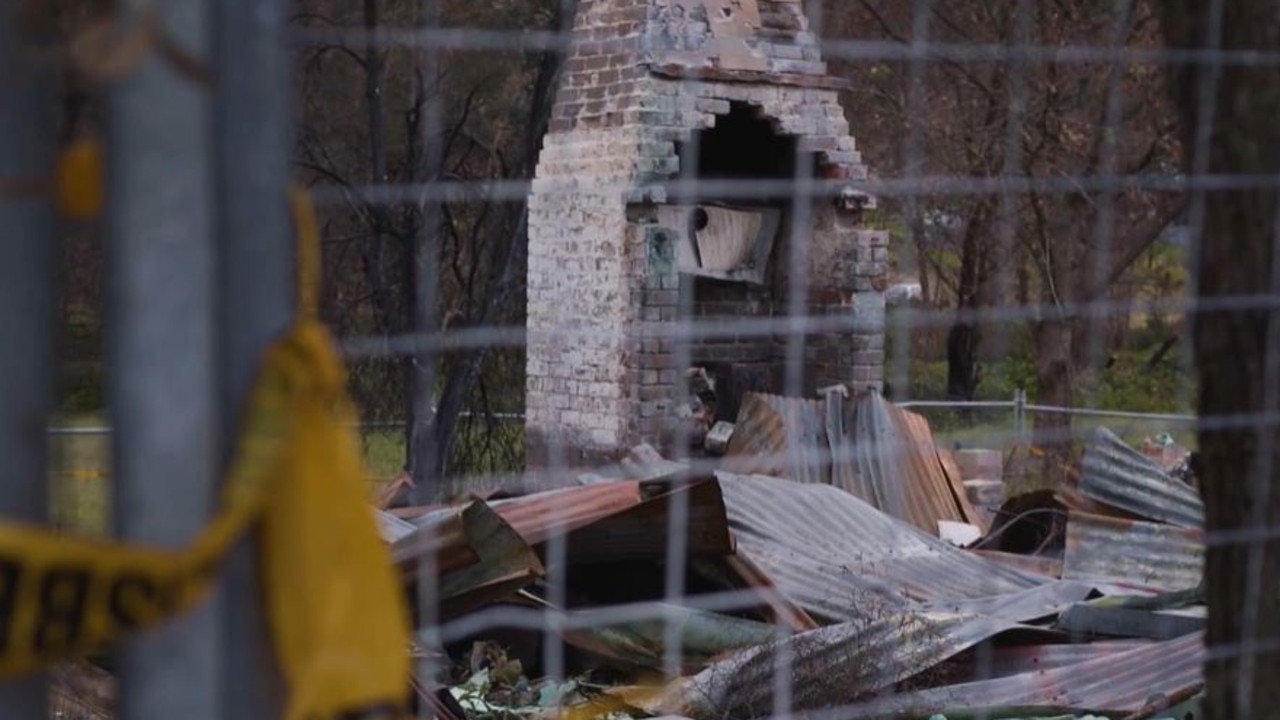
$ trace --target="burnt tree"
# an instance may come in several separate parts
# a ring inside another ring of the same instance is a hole
[[[1215,720],[1243,718],[1280,718],[1280,655],[1273,640],[1280,632],[1280,541],[1274,531],[1280,524],[1280,465],[1277,461],[1277,432],[1271,419],[1280,408],[1280,313],[1274,303],[1280,295],[1280,254],[1275,251],[1280,232],[1280,204],[1274,182],[1206,192],[1204,225],[1199,244],[1198,308],[1194,325],[1200,392],[1202,485],[1208,532],[1234,531],[1229,542],[1210,543],[1205,566],[1209,611],[1207,641],[1212,651],[1206,670],[1206,717]],[[1191,175],[1275,178],[1280,172],[1280,71],[1274,64],[1227,63],[1215,68],[1213,53],[1280,48],[1280,9],[1270,0],[1234,0],[1223,4],[1221,51],[1213,50],[1211,0],[1165,0],[1162,6],[1165,33],[1172,47],[1211,49],[1206,64],[1171,66]],[[1197,157],[1197,146],[1208,149],[1206,157]],[[1262,643],[1252,652],[1248,644]]]

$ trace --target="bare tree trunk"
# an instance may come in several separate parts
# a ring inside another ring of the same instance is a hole
[[[973,314],[980,308],[984,294],[987,265],[983,256],[983,240],[978,236],[986,232],[985,210],[979,209],[966,228],[961,250],[961,266],[957,286],[957,316],[948,333],[947,344],[948,379],[947,390],[948,400],[972,401],[976,393],[979,381],[978,353],[981,340],[981,328]]]
[[[416,413],[412,432],[411,473],[421,493],[444,476],[468,393],[473,386],[488,354],[488,348],[473,348],[462,352],[451,364],[439,397],[437,409],[428,422]],[[519,286],[519,273],[527,247],[527,211],[522,206],[514,223],[501,230],[507,232],[507,237],[496,245],[500,248],[485,289],[487,295],[477,322],[482,326],[494,326],[501,322],[503,314],[508,310]],[[538,151],[549,124],[561,59],[559,55],[548,53],[542,56],[538,69],[526,125],[524,160],[519,172],[522,177],[530,177],[536,164]],[[554,28],[564,31],[573,18],[574,9],[557,2],[553,17]],[[427,374],[418,366],[414,375],[420,385]],[[421,413],[423,406],[417,399],[417,413]],[[424,495],[424,500],[434,499]]]
[[[408,373],[411,409],[407,430],[408,436],[407,457],[410,475],[415,485],[412,498],[416,504],[429,504],[437,499],[443,475],[444,451],[436,441],[434,432],[437,376],[439,364],[438,349],[427,349],[414,354]],[[442,234],[442,208],[439,199],[427,198],[420,206],[420,220],[412,237],[413,290],[412,295],[413,330],[420,335],[435,334],[440,328],[437,300],[440,275],[439,266],[440,239]],[[416,69],[418,92],[417,114],[418,156],[413,164],[417,182],[431,183],[440,179],[443,162],[439,52],[435,47],[422,50]],[[424,29],[439,27],[439,0],[422,0],[419,22]]]
[[[1199,299],[1202,303],[1226,296],[1272,299],[1247,308],[1205,309],[1195,316],[1195,345],[1200,382],[1199,411],[1204,421],[1241,420],[1245,422],[1203,424],[1198,435],[1203,461],[1201,483],[1209,532],[1249,530],[1266,536],[1209,545],[1205,580],[1209,610],[1207,638],[1211,651],[1206,670],[1206,717],[1212,720],[1280,718],[1280,655],[1273,642],[1280,632],[1280,542],[1274,532],[1280,525],[1280,468],[1274,415],[1280,408],[1280,312],[1272,304],[1280,294],[1280,254],[1275,250],[1280,222],[1280,203],[1274,187],[1207,192],[1204,234],[1200,245]],[[1228,64],[1221,67],[1216,96],[1206,97],[1204,91],[1212,86],[1212,67],[1173,66],[1189,160],[1193,172],[1274,177],[1280,170],[1280,71],[1272,64],[1255,66]],[[1235,0],[1225,3],[1223,50],[1270,50],[1280,46],[1280,15],[1273,0]],[[1170,46],[1208,47],[1210,0],[1163,0],[1161,9]],[[1211,148],[1206,166],[1196,167],[1196,138],[1204,136]],[[1199,109],[1202,99],[1213,112],[1212,127],[1203,124]]]
[[[368,38],[363,57],[363,67],[365,75],[365,98],[369,127],[370,181],[376,184],[388,182],[385,112],[383,96],[384,62],[373,35],[380,22],[378,0],[363,0],[363,19]],[[362,247],[361,256],[362,265],[369,282],[376,315],[383,325],[382,331],[390,335],[397,331],[396,319],[397,315],[393,297],[386,273],[387,236],[391,228],[390,214],[385,203],[376,203],[369,209],[373,224],[373,241]]]
[[[1072,352],[1073,327],[1069,320],[1056,314],[1035,324],[1036,370],[1036,404],[1061,407],[1071,407],[1074,387]],[[1062,479],[1068,462],[1071,436],[1071,416],[1067,414],[1042,412],[1033,414],[1033,426],[1037,445],[1045,452],[1044,465],[1046,476],[1050,479]]]

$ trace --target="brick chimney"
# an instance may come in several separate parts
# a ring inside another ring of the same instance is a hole
[[[848,320],[839,330],[806,335],[803,356],[805,393],[841,382],[855,391],[882,385],[884,351],[884,294],[888,237],[861,227],[861,210],[875,203],[855,187],[868,176],[837,98],[841,83],[829,75],[799,0],[578,0],[574,36],[529,200],[527,435],[529,465],[542,466],[554,446],[573,464],[610,461],[638,442],[668,442],[687,397],[686,367],[676,367],[671,329],[682,292],[690,294],[693,315],[711,325],[787,316],[793,280],[793,243],[804,243],[807,315]],[[708,369],[716,379],[722,417],[731,420],[743,391],[782,392],[788,338],[777,332],[697,337],[691,344],[691,365]],[[797,216],[792,181],[799,166],[822,181],[848,181],[848,188],[806,201]],[[778,193],[716,194],[716,180],[774,180]],[[667,192],[690,173],[704,181],[692,199]]]

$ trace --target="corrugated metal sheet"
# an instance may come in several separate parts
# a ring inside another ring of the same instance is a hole
[[[393,543],[402,538],[413,533],[417,530],[417,526],[406,520],[402,519],[391,513],[375,508],[375,517],[377,521],[380,534],[384,542]]]
[[[425,553],[435,552],[441,618],[448,619],[509,595],[545,575],[542,564],[528,543],[491,508],[480,500],[460,510],[454,508],[435,511],[422,519],[421,526],[414,534],[404,537],[392,546],[392,554],[407,581],[416,577],[419,567],[418,559]]]
[[[1080,489],[1085,496],[1148,519],[1170,523],[1189,528],[1202,528],[1204,520],[1203,504],[1197,492],[1189,486],[1171,477],[1140,452],[1129,446],[1113,433],[1105,428],[1099,427],[1093,432],[1084,455]]]
[[[688,496],[689,522],[687,528],[680,530],[686,537],[690,553],[696,555],[726,555],[734,552],[719,486],[713,477],[678,483],[666,480],[634,481],[604,481],[582,486],[552,490],[486,503],[531,546],[540,547],[555,533],[568,534],[570,559],[575,562],[603,561],[663,555],[668,541],[667,515],[672,493],[682,493]],[[412,521],[418,526],[438,522],[456,509],[440,508],[419,513]]]
[[[990,550],[970,550],[974,553],[983,558],[1012,568],[1024,573],[1044,577],[1048,579],[1056,579],[1061,578],[1062,570],[1062,558],[1026,555]]]
[[[762,599],[768,611],[770,620],[777,625],[796,631],[804,631],[818,628],[819,624],[802,608],[782,596],[771,578],[740,550],[733,555],[725,557],[722,561],[723,565],[739,582],[747,587],[761,590]],[[737,583],[727,583],[733,585]]]
[[[570,532],[587,526],[602,519],[639,505],[643,500],[638,482],[619,481],[595,484],[536,493],[525,496],[496,501],[489,504],[531,545],[543,544],[554,532]]]
[[[936,601],[925,604],[924,608],[934,612],[970,613],[1012,618],[1022,621],[1029,621],[1053,617],[1072,605],[1088,598],[1095,593],[1093,584],[1065,581],[1050,581],[1038,587],[1018,592],[987,597],[968,599]]]
[[[982,521],[969,503],[958,470],[953,482],[945,471],[927,420],[921,415],[902,409],[873,393],[864,397],[857,406],[857,413],[883,409],[900,433],[902,445],[886,448],[891,451],[883,454],[882,458],[897,463],[896,472],[890,475],[890,482],[894,481],[907,487],[908,516],[903,518],[929,532],[936,533],[939,519],[978,524]],[[855,448],[860,441],[861,437],[854,437]]]
[[[672,530],[667,527],[672,494],[682,494],[688,497],[688,527],[673,530],[685,536],[689,554],[696,556],[724,556],[734,552],[719,485],[713,477],[678,483],[662,480],[605,482],[492,502],[491,506],[531,545],[540,546],[556,532],[565,532],[569,535],[568,556],[572,562],[605,562],[647,557],[664,557]]]
[[[770,394],[746,393],[743,398],[722,466],[728,471],[741,474],[760,474],[787,478],[798,482],[831,483],[831,449],[828,439],[824,408],[821,402],[803,398],[788,398]]]
[[[1205,551],[1202,531],[1155,523],[1119,519],[1074,512],[1069,515],[1062,578],[1157,590],[1181,590],[1195,587],[1201,579]]]
[[[831,486],[795,483],[763,476],[740,476],[721,473],[719,479],[730,524],[742,552],[770,577],[780,592],[818,619],[831,622],[875,620],[889,609],[966,601],[987,601],[1009,619],[1022,620],[1040,617],[1053,609],[1045,600],[1059,592],[1059,609],[1084,598],[1087,589],[1076,584],[1058,584],[1051,590],[1040,589],[1052,582],[997,564],[950,545],[880,511],[856,497]]]
[[[926,717],[936,714],[947,716],[1028,717],[1053,714],[1088,713],[1113,717],[1137,711],[1154,695],[1179,696],[1203,681],[1204,645],[1202,634],[1197,633],[1175,640],[1155,643],[1128,651],[1040,671],[1028,672],[995,679],[933,688],[890,697],[845,710],[840,717],[854,719],[902,715]]]
[[[863,396],[856,404],[848,405],[834,392],[821,401],[750,393],[744,399],[723,465],[724,469],[737,474],[763,474],[801,482],[829,484],[847,491],[895,517],[908,521],[925,532],[936,535],[940,520],[984,525],[984,520],[969,503],[959,476],[951,477],[939,457],[928,423],[922,416],[901,409],[874,393]]]
[[[919,674],[976,645],[997,636],[1016,633],[1026,638],[1054,638],[1054,633],[987,616],[934,614],[894,613],[868,625],[846,623],[823,628],[744,650],[712,665],[689,680],[669,698],[664,710],[699,718],[751,718],[768,716],[773,710],[773,682],[778,655],[784,650],[792,665],[790,676],[792,710],[802,711],[842,705],[891,687],[896,683]]]
[[[1030,645],[1020,645],[992,648],[980,667],[976,660],[973,669],[975,679],[1000,678],[1027,672],[1042,671],[1113,656],[1136,649],[1150,647],[1152,641],[1142,640],[1116,640],[1074,644]]]

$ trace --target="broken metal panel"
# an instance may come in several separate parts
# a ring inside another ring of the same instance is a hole
[[[1006,567],[951,546],[881,512],[855,496],[828,485],[795,483],[762,476],[738,476],[721,473],[719,477],[730,525],[742,551],[751,558],[783,594],[817,619],[833,622],[866,620],[891,608],[898,610],[909,604],[983,599],[1029,591],[1044,585],[1046,581]]]
[[[867,393],[857,402],[853,411],[853,435],[851,441],[857,483],[847,490],[870,501],[879,508],[932,534],[937,534],[938,521],[951,521],[985,526],[985,522],[969,503],[957,471],[953,480],[939,455],[928,422],[921,416],[898,407],[876,393]]]
[[[885,443],[878,459],[889,464],[883,468],[891,482],[895,482],[905,488],[907,507],[905,516],[900,516],[927,531],[936,531],[938,520],[972,523],[977,521],[977,515],[969,505],[960,479],[957,475],[954,488],[938,456],[936,446],[927,421],[921,416],[898,407],[887,401],[877,393],[869,393],[859,402],[856,410],[859,414],[872,407],[877,418],[883,411],[896,431],[892,436],[878,438]],[[855,437],[853,442],[856,449],[862,437]],[[897,445],[886,443],[897,440]]]
[[[885,698],[844,710],[840,717],[854,719],[886,717],[901,715],[927,717],[937,714],[949,717],[1025,717],[1087,713],[1113,717],[1126,715],[1142,709],[1153,696],[1177,697],[1203,683],[1203,665],[1206,657],[1203,634],[1197,633],[1174,640],[1151,644],[1128,651],[1053,668],[993,679],[927,689]]]
[[[568,535],[568,561],[576,563],[605,562],[639,558],[664,557],[668,539],[667,516],[672,492],[689,494],[689,527],[676,530],[685,533],[690,555],[721,556],[733,553],[733,542],[730,536],[719,486],[714,477],[677,482],[661,479],[642,481],[600,481],[581,486],[549,491],[491,502],[490,506],[531,546],[542,547],[555,533]]]
[[[531,547],[506,521],[484,502],[476,501],[462,510],[452,509],[438,511],[427,516],[414,534],[403,538],[392,546],[392,555],[407,582],[412,582],[420,569],[419,559],[424,553],[435,552],[441,619],[448,619],[510,595],[545,575],[543,566]]]
[[[1063,565],[1063,578],[1126,586],[1149,590],[1181,590],[1196,587],[1202,576],[1205,549],[1202,531],[1155,523],[1119,519],[1072,512],[1067,523],[1066,547]]]
[[[722,467],[731,473],[769,475],[804,483],[826,483],[830,476],[829,444],[827,439],[825,418],[820,415],[815,401],[801,398],[787,398],[771,394],[747,393],[743,398],[735,428]]]
[[[1167,640],[1204,630],[1207,622],[1207,609],[1203,605],[1171,610],[1147,610],[1080,603],[1069,608],[1058,618],[1057,627],[1084,636],[1103,636],[1129,638],[1145,638],[1157,640]]]
[[[616,562],[634,559],[665,559],[670,537],[677,532],[685,536],[687,553],[692,557],[722,557],[734,553],[734,543],[730,534],[721,489],[717,481],[713,478],[677,483],[660,480],[637,483],[643,501],[585,526],[569,534],[567,551],[569,560],[576,563]],[[688,521],[685,527],[671,528],[669,515],[672,495],[677,493],[688,494]]]
[[[987,526],[984,518],[970,505],[956,470],[949,470],[936,449],[927,421],[921,416],[900,409],[873,392],[848,409],[839,394],[829,392],[823,401],[752,393],[745,395],[723,467],[733,473],[773,475],[804,483],[826,483],[841,488],[893,516],[936,536],[940,520]]]
[[[640,504],[643,500],[638,482],[619,481],[601,483],[549,491],[494,502],[490,505],[531,545],[539,545],[547,541],[553,533],[569,533]]]
[[[1108,429],[1099,426],[1092,434],[1084,455],[1081,479],[1079,484],[1081,493],[1087,497],[1144,518],[1190,528],[1202,528],[1204,524],[1204,506],[1196,490],[1172,477],[1139,451],[1131,447]]]
[[[773,682],[779,650],[784,649],[791,662],[792,709],[802,711],[844,705],[875,694],[930,669],[976,645],[999,636],[1014,634],[1043,641],[1057,639],[1060,634],[995,618],[971,615],[892,613],[867,624],[847,623],[826,627],[754,647],[723,659],[676,687],[665,700],[663,709],[697,718],[764,717],[773,713]]]

